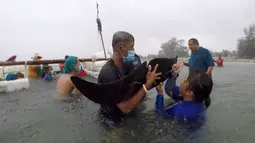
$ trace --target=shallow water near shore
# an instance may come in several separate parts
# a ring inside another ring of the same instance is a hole
[[[155,90],[151,90],[146,101],[139,106],[134,115],[124,122],[123,128],[117,128],[113,130],[107,130],[101,123],[98,117],[98,113],[99,105],[92,103],[82,96],[78,97],[71,101],[59,101],[54,99],[56,82],[47,82],[40,80],[31,80],[29,89],[24,91],[0,94],[0,143],[79,143],[118,142],[154,142],[192,142],[196,143],[201,142],[209,142],[240,143],[238,142],[252,143],[255,130],[255,101],[254,97],[255,89],[255,77],[252,73],[255,69],[255,63],[237,63],[233,62],[229,63],[226,62],[223,68],[215,68],[213,73],[214,87],[212,95],[212,103],[207,111],[208,119],[205,125],[191,132],[184,127],[170,120],[166,120],[157,118],[154,113],[154,105],[156,94]],[[187,68],[184,68],[181,73],[178,82],[187,75]],[[96,79],[88,77],[87,79],[92,81]]]

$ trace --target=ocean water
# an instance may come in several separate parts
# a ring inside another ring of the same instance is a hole
[[[102,125],[98,116],[99,105],[89,101],[83,96],[75,98],[73,101],[65,102],[56,100],[52,97],[56,94],[55,90],[56,82],[47,82],[40,80],[31,80],[29,89],[24,91],[8,93],[0,93],[0,143],[95,143],[106,142],[137,143],[173,142],[218,143],[222,142],[227,143],[253,143],[255,128],[255,82],[255,77],[252,73],[255,69],[255,63],[244,63],[226,62],[223,68],[215,68],[213,73],[214,85],[213,93],[211,95],[212,99],[212,103],[207,112],[208,119],[205,125],[192,131],[187,131],[187,128],[172,121],[157,118],[154,113],[154,105],[156,94],[155,90],[151,90],[146,101],[138,107],[133,117],[126,120],[122,128],[107,129]],[[188,71],[185,67],[181,73],[178,82],[186,76]],[[87,80],[95,81],[97,80],[87,76]]]

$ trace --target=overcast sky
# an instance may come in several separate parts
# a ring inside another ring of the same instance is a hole
[[[135,45],[136,52],[142,55],[146,55],[150,53],[157,53],[160,48],[161,43],[166,41],[174,36],[185,39],[186,41],[190,38],[195,37],[200,41],[201,45],[211,50],[218,51],[223,49],[234,50],[236,47],[236,39],[243,36],[243,28],[255,22],[255,0],[99,0],[100,15],[103,25],[103,34],[107,50],[111,51],[111,42],[112,36],[116,31],[123,30],[127,31],[133,34],[136,38]],[[0,60],[5,60],[12,55],[18,55],[18,60],[28,60],[37,51],[44,59],[57,58],[64,58],[65,54],[74,55],[80,57],[90,57],[96,52],[101,50],[101,43],[97,32],[96,17],[96,0],[0,0]]]

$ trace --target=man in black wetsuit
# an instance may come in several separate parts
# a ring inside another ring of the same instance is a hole
[[[102,68],[99,75],[98,79],[98,83],[107,83],[115,81],[121,78],[131,72],[135,67],[141,63],[139,56],[136,55],[134,51],[134,38],[130,33],[123,31],[118,31],[120,32],[116,32],[113,36],[112,44],[113,50],[113,56]],[[156,73],[157,65],[154,70],[155,71],[151,71],[151,69],[149,65],[149,70],[146,76],[147,81],[146,82],[140,90],[131,98],[126,101],[123,101],[115,105],[101,105],[100,112],[102,117],[109,119],[115,123],[120,123],[125,116],[136,108],[136,107],[146,95],[147,91],[152,85],[152,84],[156,81],[154,80],[159,78],[160,73]]]

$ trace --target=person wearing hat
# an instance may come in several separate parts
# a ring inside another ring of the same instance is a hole
[[[31,78],[36,78],[36,77],[40,76],[41,72],[41,67],[39,66],[34,65],[30,65],[29,67],[28,65],[28,77]],[[35,53],[33,58],[32,56],[31,59],[36,60],[41,60],[42,59],[42,55],[41,57],[38,53]]]

